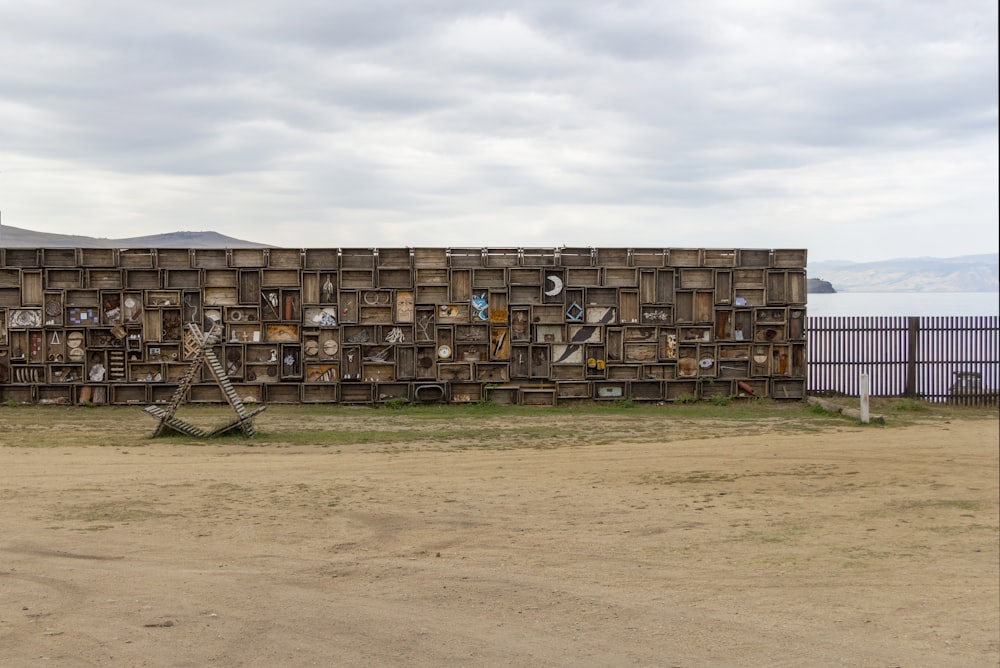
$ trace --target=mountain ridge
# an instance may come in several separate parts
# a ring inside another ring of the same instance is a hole
[[[182,231],[153,235],[123,238],[99,238],[82,235],[69,235],[46,233],[4,225],[0,230],[0,247],[23,248],[196,248],[204,249],[215,248],[269,248],[275,246],[234,238],[210,231]]]
[[[912,258],[897,258],[879,261],[855,262],[841,260],[810,263],[808,269],[811,276],[830,282],[838,292],[997,292],[1000,288],[1000,254],[992,253],[943,258],[928,257]]]
[[[836,292],[1000,292],[1000,253],[990,253],[946,258],[926,257],[904,258],[859,262],[841,260],[810,262],[807,268],[809,277],[830,283]],[[278,246],[233,238],[210,231],[183,231],[118,239],[45,233],[3,225],[0,229],[0,247],[58,248],[274,248]]]

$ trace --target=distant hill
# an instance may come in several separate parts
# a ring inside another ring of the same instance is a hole
[[[837,292],[830,282],[822,279],[809,277],[807,280],[807,292],[813,294],[831,294]]]
[[[0,247],[57,248],[207,248],[259,248],[272,246],[225,236],[214,232],[200,232],[186,231],[146,236],[115,239],[72,235],[50,234],[4,225],[0,231]]]
[[[829,281],[838,292],[1000,292],[1000,253],[945,258],[901,258],[872,262],[859,263],[847,261],[810,262],[808,268],[809,276]]]
[[[846,261],[809,262],[809,291],[815,293],[832,289],[837,292],[1000,292],[1000,253],[944,258],[903,258],[861,263]],[[45,233],[4,225],[0,230],[0,247],[61,248],[263,248],[275,246],[229,237],[213,232],[186,231],[147,236],[115,239]]]

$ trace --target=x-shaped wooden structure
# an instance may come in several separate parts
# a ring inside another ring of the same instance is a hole
[[[252,437],[256,432],[251,418],[267,409],[263,405],[249,412],[237,394],[223,366],[219,361],[212,348],[222,331],[221,323],[215,322],[209,332],[204,333],[196,323],[187,323],[183,342],[185,355],[190,361],[190,366],[182,378],[169,403],[165,408],[158,406],[147,406],[145,412],[158,419],[159,423],[153,434],[154,439],[169,430],[198,438],[209,438],[225,434],[240,429],[247,438]],[[213,377],[221,389],[227,401],[236,413],[237,419],[212,431],[206,431],[176,417],[175,413],[184,401],[190,387],[206,362]]]

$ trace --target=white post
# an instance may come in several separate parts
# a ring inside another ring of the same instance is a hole
[[[860,419],[863,424],[868,424],[870,420],[869,391],[869,376],[865,373],[861,373],[860,378]]]

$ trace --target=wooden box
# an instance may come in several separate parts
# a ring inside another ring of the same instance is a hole
[[[41,248],[42,267],[74,267],[79,265],[79,261],[78,250],[73,248]]]
[[[193,250],[194,257],[191,262],[191,266],[200,269],[221,269],[229,266],[229,253],[223,248],[197,248]]]
[[[380,267],[410,267],[412,263],[411,252],[409,248],[379,248],[377,251],[377,265]]]
[[[232,249],[230,253],[230,266],[236,268],[260,268],[266,266],[266,249],[260,248],[246,248],[244,249]]]
[[[169,248],[156,250],[156,266],[161,269],[186,269],[192,267],[191,250],[187,249]]]

